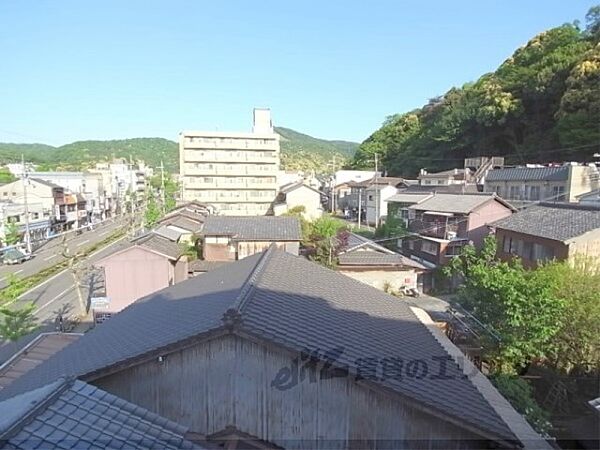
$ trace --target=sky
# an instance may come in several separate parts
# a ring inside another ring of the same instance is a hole
[[[175,140],[181,130],[250,131],[253,107],[271,107],[274,124],[322,138],[362,141],[378,128],[387,115],[404,112],[422,106],[429,99],[494,69],[538,32],[575,20],[584,21],[586,11],[598,1],[579,0],[453,0],[406,1],[352,0],[210,0],[0,0],[0,142],[40,142],[56,146],[82,139],[116,139],[132,137],[163,137]]]

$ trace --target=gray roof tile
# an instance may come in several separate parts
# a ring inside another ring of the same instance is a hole
[[[509,168],[495,169],[488,172],[485,179],[486,182],[513,181],[566,181],[568,178],[569,166],[561,166],[559,167],[537,167],[531,168],[525,167]]]
[[[272,248],[264,253],[251,256],[155,293],[134,303],[102,326],[94,329],[0,393],[1,398],[39,386],[66,373],[72,376],[86,376],[138,356],[222,328],[226,317],[240,317],[240,331],[264,338],[294,351],[343,349],[336,364],[346,365],[352,373],[357,373],[362,358],[400,358],[405,361],[440,358],[448,358],[448,354],[406,303],[362,283],[301,258]],[[380,385],[393,390],[420,405],[503,439],[516,439],[508,426],[456,364],[448,364],[447,373],[450,379],[412,378],[379,380]]]
[[[0,403],[0,416],[10,416],[10,420],[3,421],[0,431],[0,437],[9,448],[21,449],[38,448],[50,449],[67,448],[86,448],[88,443],[93,443],[99,448],[109,448],[113,449],[125,447],[135,449],[162,448],[160,449],[201,448],[184,439],[187,429],[144,409],[144,416],[132,414],[132,410],[139,413],[142,409],[81,381],[60,379],[55,382],[24,394],[18,395]],[[77,415],[69,414],[66,407],[73,404],[77,406]],[[138,427],[144,431],[133,438]]]
[[[173,260],[177,260],[183,254],[181,247],[176,243],[167,238],[164,237],[153,232],[151,232],[134,239],[132,242],[136,245],[144,247],[152,251],[165,256]]]
[[[508,230],[558,241],[564,242],[593,230],[600,228],[600,206],[594,205],[559,203],[543,203],[536,205],[530,206],[508,217],[495,222],[490,225],[500,229]]]
[[[202,234],[209,235],[232,236],[239,240],[293,241],[301,241],[300,223],[298,219],[294,217],[270,216],[210,216],[206,218]]]
[[[477,208],[494,199],[506,205],[512,209],[505,201],[498,197],[493,193],[483,193],[455,194],[437,193],[429,198],[419,203],[409,206],[409,209],[423,211],[444,212],[451,213],[468,214]]]

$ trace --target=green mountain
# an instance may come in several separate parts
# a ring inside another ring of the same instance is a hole
[[[22,144],[0,143],[0,164],[20,161],[22,153],[27,161],[37,164],[40,170],[81,170],[93,167],[96,162],[109,161],[116,157],[139,159],[154,167],[159,166],[162,159],[167,171],[177,172],[179,163],[178,144],[173,141],[161,138],[134,138],[130,139],[102,141],[95,140],[75,142],[58,147],[54,147],[42,144]],[[337,155],[338,165],[349,161],[359,144],[350,142],[321,140],[286,128],[275,128],[281,136],[282,166],[287,170],[297,169],[322,171],[333,155]]]
[[[336,164],[338,168],[348,163],[354,155],[358,147],[358,143],[345,141],[335,140],[331,141],[315,138],[284,127],[275,127],[275,131],[281,136],[281,152],[282,166],[287,170],[300,170],[320,172],[328,171],[327,164],[331,163],[334,156],[336,157]]]
[[[476,81],[452,89],[418,109],[388,117],[380,128],[361,144],[352,163],[356,167],[370,167],[375,154],[379,155],[384,167],[390,175],[414,176],[421,167],[431,171],[462,167],[464,158],[472,156],[505,156],[509,164],[569,161],[590,161],[600,148],[600,5],[591,9],[587,16],[587,27],[581,30],[577,23],[562,25],[539,34],[518,50],[492,73],[485,74]]]

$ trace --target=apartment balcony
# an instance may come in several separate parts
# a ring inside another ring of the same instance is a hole
[[[275,180],[271,182],[257,182],[241,178],[227,178],[223,177],[215,178],[211,181],[205,182],[203,177],[199,177],[184,181],[184,189],[216,190],[239,189],[256,189],[277,190],[278,186]]]
[[[259,163],[272,163],[274,164],[278,162],[278,153],[274,151],[265,152],[253,151],[221,152],[202,151],[186,150],[184,156],[186,162],[219,163],[240,163],[244,162]]]
[[[279,150],[279,141],[275,139],[255,139],[233,138],[216,138],[186,137],[184,141],[184,149],[208,149],[231,150]]]
[[[272,191],[272,195],[254,196],[247,193],[237,192],[209,191],[198,191],[193,197],[197,200],[202,202],[233,203],[237,203],[254,202],[259,203],[272,202],[276,196],[276,191]]]
[[[425,236],[447,240],[452,240],[459,237],[459,228],[458,224],[447,223],[444,221],[431,221],[415,219],[409,221],[409,231]]]
[[[195,167],[190,165],[186,165],[185,169],[185,175],[190,176],[208,176],[213,175],[246,176],[277,176],[277,164],[262,165],[258,165],[254,167],[250,167],[247,165],[237,164],[227,168],[218,165]]]

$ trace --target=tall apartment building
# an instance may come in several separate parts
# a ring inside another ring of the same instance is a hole
[[[277,178],[280,162],[279,134],[274,133],[269,109],[254,109],[253,133],[211,132],[201,132],[187,131],[180,133],[180,180],[182,184],[182,198],[185,202],[194,200],[212,205],[220,215],[240,215],[245,216],[266,215],[277,195],[278,189]]]

